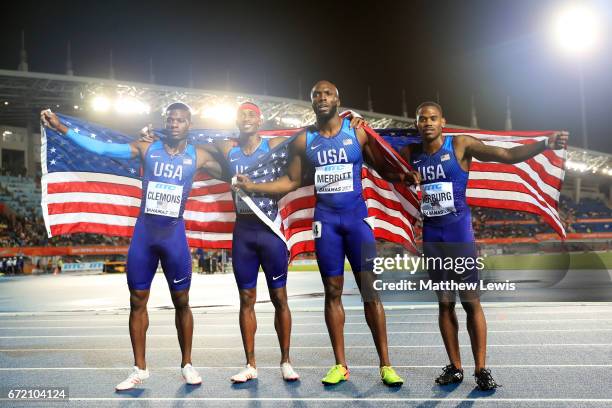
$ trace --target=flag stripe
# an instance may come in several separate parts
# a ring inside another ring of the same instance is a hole
[[[46,226],[51,236],[81,232],[128,236],[132,233],[141,202],[140,164],[137,160],[125,162],[92,155],[52,131],[42,130],[41,158],[43,162],[42,203]],[[547,151],[525,162],[512,165],[497,163],[483,163],[473,159],[467,193],[468,204],[531,212],[541,215],[561,236],[565,234],[557,210],[560,191],[565,172],[564,167],[566,151]],[[189,245],[210,248],[231,248],[233,227],[235,222],[234,203],[229,183],[211,178],[206,172],[197,172],[185,207],[184,217]],[[400,183],[386,181],[373,169],[364,164],[361,175],[364,198],[373,221],[375,237],[400,244],[411,250],[415,249],[415,232],[412,225],[420,218],[420,204],[415,189]],[[280,233],[285,237],[292,258],[303,252],[315,250],[311,227],[315,203],[314,188],[311,184],[288,194],[278,201],[278,213],[280,217]],[[385,140],[371,129],[366,129],[370,146],[383,160],[387,171],[401,173],[413,168],[391,147],[398,140],[417,140],[409,129],[382,130],[388,134],[408,137]],[[469,134],[489,145],[507,148],[537,142],[545,139],[552,132],[500,132],[446,129],[445,134]],[[115,143],[123,143],[130,138],[113,131],[70,118],[73,127],[78,126],[81,134],[96,133],[98,140],[108,140]],[[194,135],[194,143],[209,143],[216,137],[225,137],[228,132],[203,130]],[[261,132],[267,136],[293,136],[298,129]],[[285,150],[269,170],[279,170],[287,162]],[[259,207],[265,204],[252,196],[253,203]],[[272,214],[269,207],[259,215]],[[271,219],[267,222],[274,229],[276,224]],[[65,160],[76,157],[82,160]]]

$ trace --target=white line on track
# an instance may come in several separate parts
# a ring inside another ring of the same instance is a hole
[[[542,348],[543,347],[612,347],[612,343],[552,343],[548,344],[536,343],[526,344],[488,344],[487,348],[512,348],[517,347],[521,348],[532,347]],[[48,348],[0,349],[0,352],[41,352],[64,351],[68,352],[79,351],[91,351],[95,352],[106,351],[122,351],[131,352],[132,348]],[[389,349],[408,349],[431,348],[442,348],[445,346],[441,345],[389,345]],[[194,347],[191,349],[195,351],[230,350],[243,350],[242,346],[238,347]],[[330,346],[291,346],[291,350],[330,349]],[[166,350],[177,351],[178,347],[147,347],[147,351],[161,351]],[[347,349],[374,349],[375,345],[360,345],[358,346],[346,346]],[[270,349],[277,350],[279,346],[257,346],[257,350]],[[471,344],[463,344],[459,347],[471,348]]]
[[[588,308],[588,310],[569,311],[567,310],[541,311],[535,307],[528,311],[504,311],[499,308],[485,309],[486,316],[509,315],[535,315],[539,314],[544,315],[550,314],[554,315],[575,314],[596,314],[604,312],[612,312],[612,308],[608,306],[592,307],[594,306],[578,306]],[[95,319],[97,322],[109,317],[111,318],[107,320],[116,320],[116,318],[128,318],[128,310],[124,313],[118,314],[96,314],[96,312],[74,312],[82,314],[82,318],[74,319],[35,319],[33,318],[41,315],[32,315],[33,319],[23,319],[24,314],[13,315],[0,313],[0,323],[7,322],[72,321],[79,321]],[[237,316],[238,310],[222,314],[220,313],[211,314],[199,313],[194,313],[194,319],[204,318],[226,320],[229,316]],[[399,313],[395,310],[391,313],[387,312],[387,318],[422,316],[438,316],[438,313],[411,313],[411,309],[406,309],[404,313]],[[321,319],[322,310],[315,312],[294,312],[293,320],[300,319]],[[154,319],[165,317],[174,319],[174,314],[169,312],[165,313],[154,311],[149,311],[149,315]],[[257,311],[257,318],[274,318],[273,311]],[[360,317],[363,318],[363,313],[352,313],[346,312],[346,318]],[[456,314],[466,316],[459,305]],[[9,317],[19,317],[22,319],[16,320],[12,319]],[[305,314],[316,313],[311,315]]]
[[[532,402],[549,403],[607,403],[612,402],[612,399],[576,398],[494,398],[490,397],[470,398],[453,398],[449,397],[431,398],[405,398],[383,397],[379,398],[365,397],[358,397],[354,398],[340,397],[321,398],[313,397],[238,397],[234,398],[228,397],[123,397],[74,397],[70,396],[69,401],[129,401],[135,403],[142,401],[153,402],[185,401],[220,402],[230,401],[235,402],[289,402],[293,401],[298,402],[362,402],[431,402],[433,401],[442,403],[449,402],[508,403]],[[3,398],[2,401],[10,399]]]
[[[561,332],[565,333],[572,332],[611,332],[612,328],[594,328],[592,329],[540,329],[518,330],[488,330],[488,333],[557,333]],[[108,338],[129,337],[129,334],[101,334],[97,335],[44,335],[22,336],[0,336],[0,339],[18,339],[41,338]],[[439,334],[439,331],[387,331],[388,335],[397,334]],[[194,333],[194,336],[201,337],[224,337],[239,336],[241,333],[213,334]],[[323,335],[328,336],[329,332],[312,332],[308,333],[295,333],[292,337],[309,336],[318,336]],[[176,337],[176,333],[171,334],[147,334],[147,337]],[[346,332],[344,336],[355,335],[371,335],[371,332]],[[257,333],[256,336],[272,336],[276,337],[278,333]],[[468,333],[464,330],[460,330],[459,333]]]
[[[501,323],[505,324],[512,323],[535,323],[574,322],[581,321],[590,322],[594,321],[599,322],[612,322],[612,318],[576,318],[572,319],[515,319],[487,320],[487,324],[492,323]],[[25,330],[78,329],[125,329],[127,325],[124,324],[120,325],[112,325],[64,326],[26,326],[0,327],[0,330]],[[387,322],[387,325],[420,324],[439,324],[435,319],[431,321],[415,321]],[[212,324],[195,321],[208,328],[215,327],[219,328],[223,327],[238,328],[237,323],[229,324]],[[292,326],[324,326],[326,322],[317,322],[315,323],[292,323]],[[148,326],[149,328],[160,327],[175,328],[175,324],[154,324]],[[350,322],[344,324],[346,325],[367,325],[365,320],[361,322]]]
[[[130,370],[134,367],[124,367],[1,367],[0,371],[42,371],[46,370],[59,371],[107,371]],[[544,364],[540,365],[536,364],[512,364],[508,365],[502,364],[497,365],[487,365],[487,367],[496,368],[593,368],[611,368],[612,364],[552,364],[554,365]],[[439,369],[441,365],[394,365],[393,368],[420,369]],[[197,366],[198,369],[207,370],[215,370],[224,369],[231,370],[244,368],[244,366]],[[379,369],[379,365],[352,365],[348,368],[352,370],[357,369]],[[327,370],[330,366],[294,366],[298,369]],[[151,370],[179,370],[177,366],[171,367],[151,367]],[[279,366],[258,366],[257,369],[272,370],[278,370]],[[475,367],[472,365],[465,365],[462,367]]]

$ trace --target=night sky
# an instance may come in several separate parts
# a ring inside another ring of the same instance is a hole
[[[20,30],[25,29],[30,71],[64,74],[66,42],[71,40],[74,75],[108,77],[109,51],[113,49],[116,78],[134,81],[148,82],[149,60],[152,56],[157,84],[187,86],[191,67],[196,88],[225,89],[228,71],[231,91],[273,95],[294,98],[298,95],[298,78],[302,79],[304,96],[317,79],[329,79],[339,86],[343,106],[365,109],[367,105],[367,86],[371,85],[374,111],[401,115],[401,90],[405,88],[410,115],[418,103],[435,98],[438,91],[448,122],[460,125],[470,125],[470,95],[475,95],[480,128],[504,129],[506,95],[511,97],[514,129],[568,129],[573,135],[572,145],[581,145],[578,81],[578,61],[563,54],[555,47],[548,33],[552,14],[566,3],[561,1],[371,1],[366,3],[327,1],[244,2],[222,1],[198,2],[164,1],[58,1],[48,2],[12,1],[4,6],[0,69],[16,69],[19,61]],[[598,8],[605,31],[599,47],[591,56],[583,58],[590,148],[611,153],[612,105],[612,41],[608,40],[612,2],[596,1],[591,4]]]

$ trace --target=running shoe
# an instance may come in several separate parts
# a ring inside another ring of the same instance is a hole
[[[116,391],[123,391],[133,389],[137,385],[143,383],[145,379],[148,379],[150,375],[148,369],[142,370],[135,365],[132,372],[127,379],[115,386]]]
[[[257,369],[253,367],[249,364],[248,363],[244,369],[243,369],[237,374],[231,377],[231,381],[234,383],[244,383],[252,379],[258,378],[257,377]]]
[[[322,380],[323,385],[334,385],[344,381],[348,380],[350,376],[349,370],[340,364],[334,366],[327,372],[326,376]]]
[[[181,370],[182,375],[188,385],[198,385],[202,383],[202,379],[201,377],[195,368],[190,364],[186,364]]]
[[[281,373],[284,380],[290,382],[298,380],[300,378],[298,374],[295,371],[290,363],[286,362],[281,364],[280,369],[281,367]]]
[[[441,375],[435,379],[435,382],[440,385],[445,385],[462,382],[464,377],[462,369],[458,369],[452,364],[448,364],[450,365],[445,366]]]
[[[482,368],[479,372],[474,375],[476,382],[478,388],[482,391],[487,391],[495,389],[501,386],[500,384],[496,383],[491,374],[491,370]]]
[[[380,368],[380,372],[381,378],[384,384],[388,386],[400,386],[405,382],[395,371],[391,366],[384,366]]]

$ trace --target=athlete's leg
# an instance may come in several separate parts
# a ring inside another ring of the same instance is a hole
[[[257,326],[255,311],[257,278],[260,264],[257,252],[257,231],[253,221],[238,221],[235,225],[232,250],[233,252],[233,269],[239,293],[240,304],[239,321],[246,361],[247,364],[256,367],[255,351],[254,351]]]
[[[290,361],[289,357],[289,353],[291,329],[291,313],[288,305],[286,288],[288,267],[288,254],[285,242],[267,227],[262,224],[260,229],[257,234],[257,240],[258,246],[257,255],[261,262],[262,268],[265,274],[271,301],[275,308],[275,319],[274,323],[278,338],[281,351],[281,364]]]
[[[136,290],[130,289],[130,304],[129,329],[135,364],[138,368],[143,370],[146,369],[145,348],[146,350],[146,333],[149,325],[149,321],[147,308],[147,304],[149,296],[149,290]]]
[[[450,363],[457,369],[461,369],[462,367],[458,335],[459,326],[455,310],[455,295],[453,292],[437,291],[439,310],[438,322],[441,334]]]
[[[322,276],[325,293],[325,320],[334,353],[336,364],[340,364],[346,368],[347,366],[345,354],[344,335],[343,331],[345,323],[345,314],[341,298],[343,290],[344,279],[343,275],[334,276]]]
[[[370,287],[373,275],[373,261],[376,256],[375,240],[371,226],[358,216],[367,214],[359,214],[355,217],[347,216],[343,223],[343,245],[364,301],[364,310],[366,321],[372,334],[379,358],[380,367],[390,366],[385,312],[383,305],[376,292],[365,289],[369,292],[364,295],[364,283]]]
[[[128,252],[126,267],[126,275],[128,286],[130,290],[130,305],[129,328],[130,335],[135,361],[135,365],[142,369],[146,369],[145,351],[146,345],[146,334],[149,323],[147,308],[147,304],[149,296],[149,291],[159,260],[157,253],[151,249],[151,238],[142,220],[137,220]]]
[[[257,323],[255,311],[256,295],[256,287],[249,289],[239,289],[240,304],[239,321],[246,360],[246,363],[255,368],[256,366],[256,362],[254,349],[255,345],[255,335],[257,328]]]
[[[192,363],[191,358],[193,331],[193,316],[189,304],[189,288],[181,291],[175,291],[171,292],[171,295],[175,310],[175,324],[182,356],[181,367]]]
[[[325,299],[324,308],[325,320],[337,364],[347,367],[344,343],[344,334],[345,314],[341,298],[343,290],[344,278],[344,260],[345,256],[342,238],[339,231],[340,223],[339,214],[326,211],[316,208],[313,226],[313,232],[315,239],[315,252],[324,287]]]
[[[289,352],[290,346],[291,327],[292,323],[290,310],[288,304],[286,287],[277,288],[269,288],[270,299],[275,308],[275,314],[274,325],[278,337],[281,354],[281,359],[280,363],[290,362]]]
[[[470,339],[472,351],[475,363],[475,372],[478,373],[481,369],[485,368],[486,354],[487,328],[486,319],[479,298],[478,294],[473,291],[465,291],[459,293],[462,305],[467,315],[467,328]]]
[[[176,224],[165,231],[158,230],[158,235],[163,236],[157,244],[156,248],[160,254],[161,263],[171,294],[175,309],[175,323],[177,330],[177,334],[182,354],[181,367],[191,363],[192,342],[193,334],[193,318],[189,303],[189,291],[192,275],[192,264],[183,220],[179,220]]]

